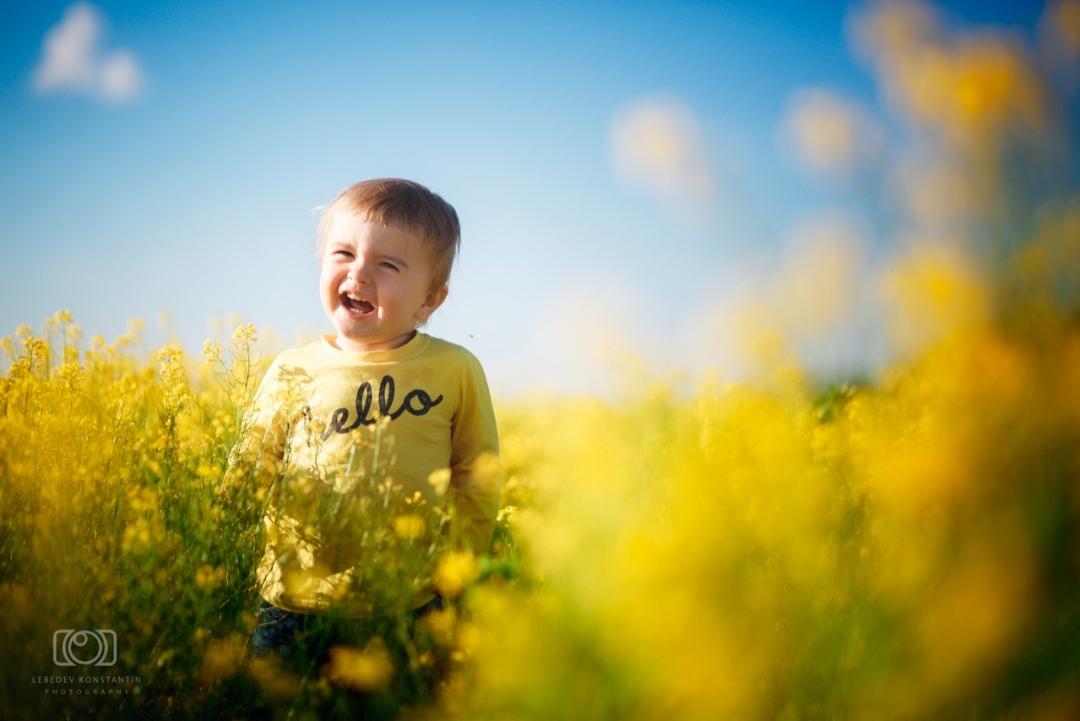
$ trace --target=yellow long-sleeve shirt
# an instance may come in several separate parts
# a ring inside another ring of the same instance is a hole
[[[477,359],[463,347],[419,333],[397,349],[362,352],[342,351],[325,335],[320,341],[279,354],[264,377],[230,467],[230,474],[248,479],[267,492],[263,525],[267,544],[257,571],[260,596],[276,606],[298,612],[332,611],[344,616],[362,616],[372,612],[371,595],[357,592],[360,576],[372,587],[373,562],[388,566],[374,575],[384,580],[403,573],[394,548],[404,553],[406,540],[427,546],[434,534],[431,509],[445,508],[449,500],[460,524],[457,544],[485,553],[491,541],[501,488],[496,422],[484,373]],[[408,605],[415,608],[433,597],[429,587],[417,587]],[[373,538],[386,540],[376,553]],[[417,507],[428,509],[428,514],[406,512]],[[384,515],[398,513],[388,524]]]

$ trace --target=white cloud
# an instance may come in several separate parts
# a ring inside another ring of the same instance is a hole
[[[621,181],[653,191],[668,200],[691,206],[703,206],[712,199],[714,180],[708,164],[708,154],[700,124],[694,112],[682,102],[673,98],[650,98],[638,101],[616,112],[610,129],[610,142],[615,170]]]
[[[80,2],[68,7],[58,24],[49,29],[45,36],[41,60],[33,74],[32,82],[35,90],[42,95],[60,92],[69,92],[85,94],[110,102],[123,102],[133,99],[142,88],[142,75],[137,58],[127,50],[115,49],[107,52],[99,46],[106,26],[101,12],[92,5]]]

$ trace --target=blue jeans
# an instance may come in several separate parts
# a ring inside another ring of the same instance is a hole
[[[260,598],[261,602],[252,639],[252,656],[257,657],[275,653],[286,659],[297,659],[302,662],[323,664],[328,658],[330,646],[339,643],[357,643],[358,637],[370,636],[385,619],[349,619],[291,612],[277,607]],[[431,610],[444,608],[446,604],[443,598],[437,595],[431,601],[410,612],[411,620],[415,621]]]
[[[262,599],[254,631],[252,655],[256,657],[273,655],[279,658],[284,668],[303,677],[315,677],[330,659],[330,649],[338,644],[362,647],[376,635],[383,639],[392,664],[399,672],[394,673],[389,687],[378,692],[364,693],[348,688],[334,688],[328,698],[302,691],[286,702],[297,708],[309,704],[319,717],[330,719],[367,719],[371,721],[386,721],[399,718],[402,709],[415,704],[430,702],[447,671],[442,665],[410,670],[408,652],[400,640],[400,619],[377,617],[353,619],[291,612],[274,606]],[[438,596],[425,605],[410,612],[405,631],[411,635],[419,618],[430,611],[448,605]]]

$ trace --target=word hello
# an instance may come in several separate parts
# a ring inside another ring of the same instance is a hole
[[[395,395],[395,382],[392,376],[386,374],[380,381],[378,395],[378,411],[380,416],[395,420],[406,412],[412,415],[421,416],[426,414],[444,399],[441,394],[434,399],[423,389],[411,389],[403,398],[399,407],[393,410]],[[324,441],[334,432],[347,433],[362,425],[373,425],[377,419],[371,417],[373,398],[373,388],[370,381],[365,381],[358,388],[355,398],[355,417],[352,423],[346,427],[350,412],[348,408],[342,407],[334,411],[327,427],[321,436]]]

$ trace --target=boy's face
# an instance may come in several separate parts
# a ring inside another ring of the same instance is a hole
[[[362,215],[336,212],[329,228],[321,258],[320,295],[324,310],[337,332],[337,345],[343,349],[360,351],[396,348],[408,341],[417,324],[427,319],[446,297],[447,289],[429,290],[434,267],[431,254],[422,239],[409,231],[365,220]]]

